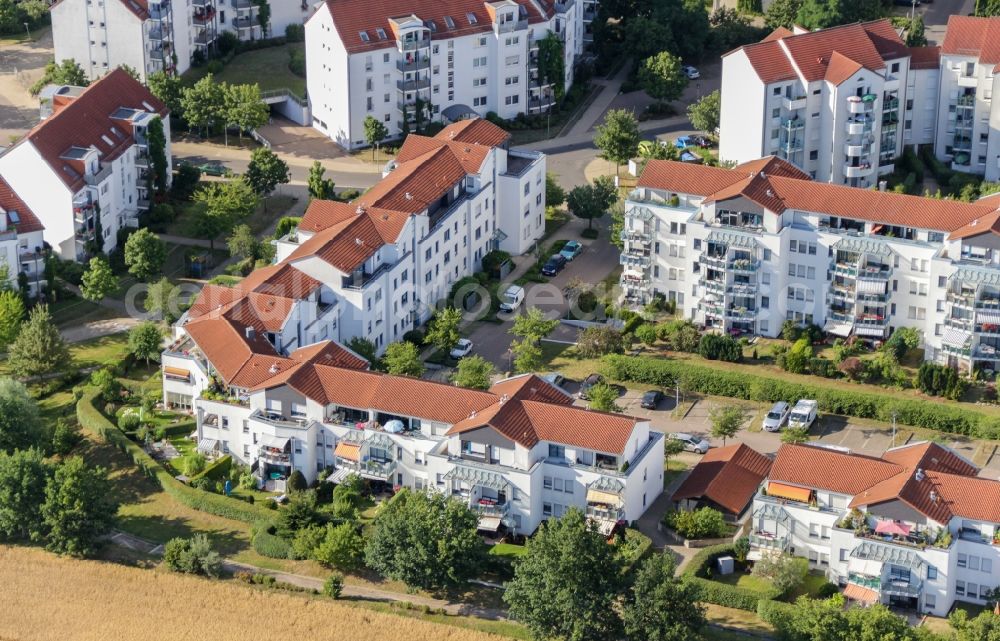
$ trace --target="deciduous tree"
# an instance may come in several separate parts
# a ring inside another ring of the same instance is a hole
[[[607,412],[617,412],[621,409],[617,404],[617,400],[619,396],[618,390],[611,385],[605,382],[601,382],[591,387],[588,392],[589,398],[589,408],[593,410]]]
[[[637,121],[633,113],[624,109],[613,109],[608,111],[602,124],[597,126],[594,141],[595,146],[601,151],[601,157],[616,164],[616,175],[618,175],[620,166],[626,163],[636,155],[640,138]]]
[[[367,115],[363,122],[363,129],[366,142],[372,147],[372,160],[375,161],[375,152],[378,144],[382,142],[388,135],[388,130],[381,119],[376,118],[371,115]]]
[[[87,271],[82,275],[81,292],[84,298],[95,302],[102,300],[118,288],[118,280],[106,258],[96,256],[90,259]]]
[[[592,229],[592,220],[601,218],[608,209],[617,199],[617,191],[611,178],[606,176],[602,176],[595,179],[593,184],[576,186],[567,194],[567,203],[570,210],[578,217],[588,221],[588,229]]]
[[[702,97],[697,101],[689,106],[687,110],[688,117],[695,128],[710,134],[715,132],[719,125],[720,121],[721,95],[719,90],[716,90]]]
[[[112,527],[117,509],[111,498],[112,493],[106,470],[101,467],[89,467],[81,457],[71,457],[58,467],[46,486],[45,501],[41,507],[41,513],[47,532],[47,547],[54,552],[76,556],[87,556],[96,550],[102,538]]]
[[[144,309],[152,318],[170,323],[180,316],[179,288],[164,276],[159,280],[149,285],[144,303]]]
[[[128,351],[134,358],[144,360],[148,366],[150,361],[158,361],[162,350],[163,334],[157,323],[145,322],[131,328],[128,333]]]
[[[711,436],[723,439],[725,445],[727,439],[736,435],[746,419],[745,410],[740,406],[733,405],[715,407],[711,410],[709,416],[711,423]]]
[[[323,177],[325,170],[319,161],[314,161],[310,169],[308,177],[308,193],[311,198],[320,199],[332,199],[335,194],[335,182],[331,179],[327,179]]]
[[[452,349],[461,337],[459,331],[462,315],[458,308],[448,307],[437,312],[430,324],[424,340],[425,344],[432,345],[440,351],[446,353]]]
[[[557,207],[565,203],[566,197],[566,192],[558,183],[555,176],[550,172],[546,172],[545,195],[545,202],[547,207]]]
[[[553,331],[557,327],[559,323],[558,319],[547,318],[544,312],[537,307],[533,307],[528,309],[525,313],[515,317],[513,325],[509,331],[509,333],[531,342],[536,343]]]
[[[278,185],[287,184],[290,178],[288,165],[271,150],[264,147],[259,147],[252,152],[250,161],[244,179],[255,193],[265,197],[270,195]]]
[[[142,228],[131,234],[126,241],[124,251],[124,261],[130,273],[141,281],[149,281],[152,277],[161,273],[166,259],[167,250],[166,243],[150,230],[146,228]]]
[[[487,390],[491,384],[491,378],[495,371],[493,364],[481,356],[477,355],[471,355],[460,360],[451,380],[456,385],[465,388]]]
[[[661,103],[674,101],[680,97],[687,84],[688,80],[682,69],[683,64],[680,58],[667,51],[662,51],[642,61],[639,71],[639,80],[647,94]]]
[[[85,87],[89,85],[89,81],[82,67],[73,58],[66,58],[58,64],[53,60],[47,63],[44,69],[42,77],[31,86],[30,93],[37,96],[44,87],[49,84],[66,85]]]
[[[639,567],[633,584],[627,594],[622,610],[622,615],[626,636],[633,641],[685,641],[698,638],[706,623],[704,608],[699,604],[697,587],[675,576],[676,565],[669,551],[665,553],[654,553],[646,557]]]
[[[365,543],[355,524],[350,522],[346,522],[338,525],[328,525],[325,530],[324,538],[313,552],[315,560],[326,566],[346,571],[357,569],[362,563],[364,557]]]
[[[181,103],[183,92],[182,82],[180,76],[176,75],[170,75],[163,71],[157,71],[148,75],[146,84],[151,93],[164,103],[171,112],[171,115],[178,118],[182,116],[182,110]]]
[[[0,452],[12,452],[19,449],[24,450],[34,447],[43,448],[48,445],[48,434],[41,420],[37,404],[24,385],[9,378],[1,378],[0,383]]]
[[[25,306],[22,296],[12,290],[0,291],[0,350],[6,350],[9,345],[14,342],[19,332],[25,317]]]
[[[209,73],[193,85],[183,89],[180,102],[183,116],[189,126],[206,132],[219,123],[227,123],[226,106],[226,85],[215,81],[213,75]]]
[[[11,453],[0,452],[0,538],[9,540],[40,541],[44,533],[44,527],[40,512],[41,506],[45,499],[46,486],[52,471],[39,448],[17,450]]]
[[[412,343],[404,341],[391,343],[387,346],[381,362],[387,373],[400,376],[420,377],[424,371],[424,366],[420,358],[419,349]]]
[[[235,224],[252,214],[259,203],[258,195],[242,178],[231,181],[222,181],[205,184],[193,195],[193,200],[201,206],[196,219],[199,235],[209,240],[211,247],[214,251],[214,241],[219,235],[229,233]]]

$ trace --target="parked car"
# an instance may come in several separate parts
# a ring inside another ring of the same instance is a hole
[[[204,175],[220,177],[226,176],[230,173],[229,169],[220,163],[216,162],[203,163],[197,167]]]
[[[556,387],[562,388],[566,381],[566,378],[562,375],[556,372],[551,372],[545,374],[540,377],[547,382]]]
[[[788,402],[780,401],[773,405],[766,415],[761,426],[765,431],[772,432],[778,431],[787,423],[790,412],[790,406]]]
[[[797,402],[791,412],[788,423],[791,428],[809,428],[816,420],[818,412],[818,404],[816,400],[806,400],[804,399]]]
[[[678,149],[685,149],[690,146],[694,146],[693,137],[691,136],[680,136],[674,140],[674,147]]]
[[[640,404],[642,408],[647,409],[655,410],[660,402],[664,398],[664,394],[659,390],[649,390],[643,394]]]
[[[700,78],[700,73],[698,69],[693,66],[689,65],[684,65],[681,70],[688,79],[696,79]]]
[[[560,255],[564,257],[567,261],[571,261],[582,252],[583,247],[581,243],[570,239],[563,247],[560,252]]]
[[[501,297],[500,311],[505,312],[512,312],[516,310],[524,300],[525,293],[523,287],[516,285],[510,285],[505,291]]]
[[[552,277],[559,273],[565,266],[567,262],[566,258],[560,254],[556,254],[551,256],[543,266],[540,272],[545,276]]]
[[[680,441],[684,444],[684,450],[701,454],[705,454],[711,446],[708,441],[699,437],[685,433],[672,433],[671,438]]]
[[[689,137],[693,144],[701,148],[710,148],[713,144],[712,140],[705,136],[701,135],[694,135]]]
[[[578,393],[578,398],[585,400],[589,400],[589,391],[596,385],[603,383],[605,379],[602,375],[594,373],[586,377],[580,386]]]
[[[460,359],[470,354],[474,346],[473,342],[465,338],[460,338],[450,352],[451,359]]]

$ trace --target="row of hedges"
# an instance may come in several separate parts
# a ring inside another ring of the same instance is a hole
[[[227,479],[232,466],[232,459],[230,455],[225,455],[210,464],[201,472],[190,478],[191,482],[201,478],[212,479],[210,480],[221,481]]]
[[[148,477],[155,480],[168,495],[191,508],[225,518],[236,520],[251,524],[274,517],[265,508],[246,503],[236,499],[207,492],[190,487],[178,481],[137,444],[129,439],[94,407],[93,403],[98,394],[96,390],[88,389],[77,403],[77,417],[82,427],[97,434],[108,443],[129,455],[137,467]]]
[[[894,413],[898,422],[905,425],[980,438],[1000,439],[1000,417],[989,416],[979,412],[973,407],[945,404],[939,401],[893,398],[877,393],[836,389],[807,383],[793,383],[758,373],[751,376],[742,371],[724,370],[682,361],[609,355],[604,358],[604,373],[613,379],[670,388],[677,383],[687,391],[761,402],[792,401],[803,398],[816,399],[821,412],[891,422]]]
[[[707,579],[709,569],[718,557],[735,554],[735,546],[730,543],[703,548],[694,556],[682,572],[680,577],[697,587],[700,601],[753,612],[758,611],[760,601],[770,602],[780,596],[779,591],[760,592]]]
[[[261,527],[259,526],[254,528],[252,535],[252,546],[255,551],[262,556],[269,558],[280,559],[287,559],[292,557],[292,551],[290,543],[285,539],[269,531],[270,527]]]

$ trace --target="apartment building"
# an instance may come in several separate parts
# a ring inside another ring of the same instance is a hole
[[[896,327],[914,327],[922,333],[926,358],[971,371],[976,368],[996,371],[1000,344],[1000,211],[1000,199],[992,196],[973,203],[925,198],[816,182],[784,160],[771,157],[725,169],[668,161],[650,161],[626,201],[621,283],[625,300],[642,305],[658,294],[676,302],[678,313],[706,327],[726,332],[777,336],[785,320],[816,324],[832,335],[883,341]]]
[[[740,163],[773,154],[791,163],[816,180],[858,187],[876,186],[879,176],[891,172],[905,145],[933,144],[937,113],[939,49],[932,47],[908,48],[887,19],[814,31],[778,29],[760,43],[743,46],[723,56],[720,125],[720,158]]]
[[[23,273],[26,277],[30,294],[34,296],[46,283],[44,275],[43,227],[38,218],[4,179],[0,175],[0,264],[6,271],[8,281],[6,285],[15,289],[18,285],[18,275]]]
[[[198,449],[211,453],[227,453],[253,469],[261,488],[283,492],[285,480],[296,469],[311,481],[324,469],[335,483],[354,473],[389,486],[438,491],[459,497],[480,514],[480,529],[494,531],[501,527],[521,533],[532,533],[544,519],[560,516],[570,505],[583,509],[608,532],[617,521],[637,519],[662,491],[663,435],[649,430],[649,421],[575,408],[568,394],[531,374],[498,382],[488,391],[471,390],[424,380],[368,372],[366,361],[335,342],[323,341],[280,354],[265,337],[226,314],[208,314],[183,326],[179,339],[163,353],[164,398],[170,406],[190,408],[197,417]]]
[[[432,120],[452,122],[471,114],[495,113],[504,118],[544,112],[555,103],[555,84],[568,89],[573,81],[574,63],[583,48],[583,8],[573,0],[499,0],[492,2],[466,0],[390,2],[386,0],[327,0],[306,23],[308,93],[314,126],[340,145],[351,150],[366,145],[363,122],[369,115],[382,121],[393,138]],[[539,41],[552,33],[562,42],[565,69],[563,78],[547,78],[538,68]]]
[[[1000,47],[996,43],[1000,35],[1000,19],[953,15],[949,17],[945,39],[941,47],[940,82],[937,111],[937,136],[935,140],[935,152],[938,159],[950,163],[952,170],[983,175],[987,181],[1000,181],[1000,116],[992,109],[996,67],[1000,62]]]
[[[266,34],[259,21],[259,7],[250,0],[58,0],[51,7],[55,59],[58,63],[65,59],[74,59],[93,81],[121,65],[127,65],[136,71],[142,79],[158,71],[181,74],[189,69],[194,55],[206,58],[212,53],[218,36],[225,31],[233,32],[240,40],[257,40],[264,37],[283,36],[287,25],[303,23],[311,10],[307,0],[269,0],[270,18]]]
[[[149,207],[150,163],[145,130],[154,119],[161,119],[167,143],[165,151],[170,172],[170,128],[167,108],[144,87],[121,70],[114,70],[86,88],[64,86],[47,88],[42,94],[52,112],[14,145],[0,154],[0,175],[44,228],[42,240],[64,259],[81,260],[86,257],[88,243],[95,242],[103,252],[115,248],[118,230],[127,226],[137,226],[139,213]]]
[[[824,571],[831,580],[843,586],[845,597],[862,604],[881,603],[936,616],[945,616],[957,601],[984,605],[987,591],[1000,585],[1000,481],[979,477],[977,467],[947,448],[927,441],[889,449],[880,457],[863,456],[843,450],[810,445],[782,445],[753,503],[750,559],[782,550],[808,559],[812,568]]]

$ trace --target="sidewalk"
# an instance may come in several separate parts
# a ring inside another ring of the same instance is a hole
[[[627,59],[621,66],[615,76],[609,79],[601,79],[591,81],[595,84],[603,86],[599,96],[591,103],[584,113],[573,126],[564,138],[570,138],[588,133],[598,122],[620,92],[620,88],[628,76],[631,69],[631,59]]]

